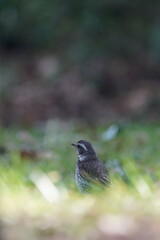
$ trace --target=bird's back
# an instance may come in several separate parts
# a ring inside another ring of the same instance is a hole
[[[95,160],[83,161],[79,161],[77,162],[76,173],[76,182],[79,188],[82,188],[86,189],[91,190],[93,185],[96,185],[100,187],[104,187],[105,185],[109,185],[110,179],[109,181],[109,176],[108,172],[105,167],[97,158],[97,160],[93,159]],[[83,191],[81,189],[79,190]]]

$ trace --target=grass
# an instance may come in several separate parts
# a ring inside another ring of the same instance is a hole
[[[24,129],[15,127],[8,129],[1,128],[0,140],[0,144],[5,147],[6,153],[0,154],[0,226],[4,239],[29,239],[52,239],[98,239],[115,236],[119,239],[118,237],[130,237],[134,239],[135,234],[140,234],[145,224],[148,235],[153,232],[154,240],[160,232],[157,233],[151,226],[156,224],[160,213],[160,192],[159,184],[160,172],[159,168],[160,164],[159,158],[160,154],[159,142],[160,138],[160,126],[155,124],[149,124],[133,123],[121,125],[118,134],[111,141],[106,141],[102,140],[102,133],[106,130],[107,126],[90,127],[71,123],[61,123],[57,121],[50,121],[45,127],[39,126],[32,129]],[[112,186],[103,192],[95,193],[87,195],[83,195],[78,192],[74,182],[74,172],[77,156],[75,150],[72,148],[71,143],[81,139],[87,139],[92,142],[100,158],[110,170]]]

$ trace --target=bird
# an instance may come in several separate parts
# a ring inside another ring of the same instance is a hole
[[[81,140],[76,143],[72,143],[72,144],[76,149],[78,153],[78,160],[76,165],[75,178],[76,183],[79,190],[83,193],[88,193],[95,189],[99,188],[103,188],[106,186],[110,186],[110,182],[109,173],[105,166],[104,165],[99,159],[97,156],[95,151],[92,146],[90,142],[86,140]]]

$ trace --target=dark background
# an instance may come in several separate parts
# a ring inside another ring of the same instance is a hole
[[[31,125],[51,118],[70,119],[77,119],[91,121],[97,121],[123,119],[132,119],[155,120],[159,119],[160,111],[160,66],[160,1],[137,1],[132,2],[125,0],[101,0],[97,1],[91,0],[78,1],[74,0],[61,1],[39,0],[16,0],[12,1],[0,0],[0,123],[6,125],[14,124]]]

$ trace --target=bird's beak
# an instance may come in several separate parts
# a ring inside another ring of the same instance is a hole
[[[73,143],[71,145],[75,147],[77,147],[77,144]]]

